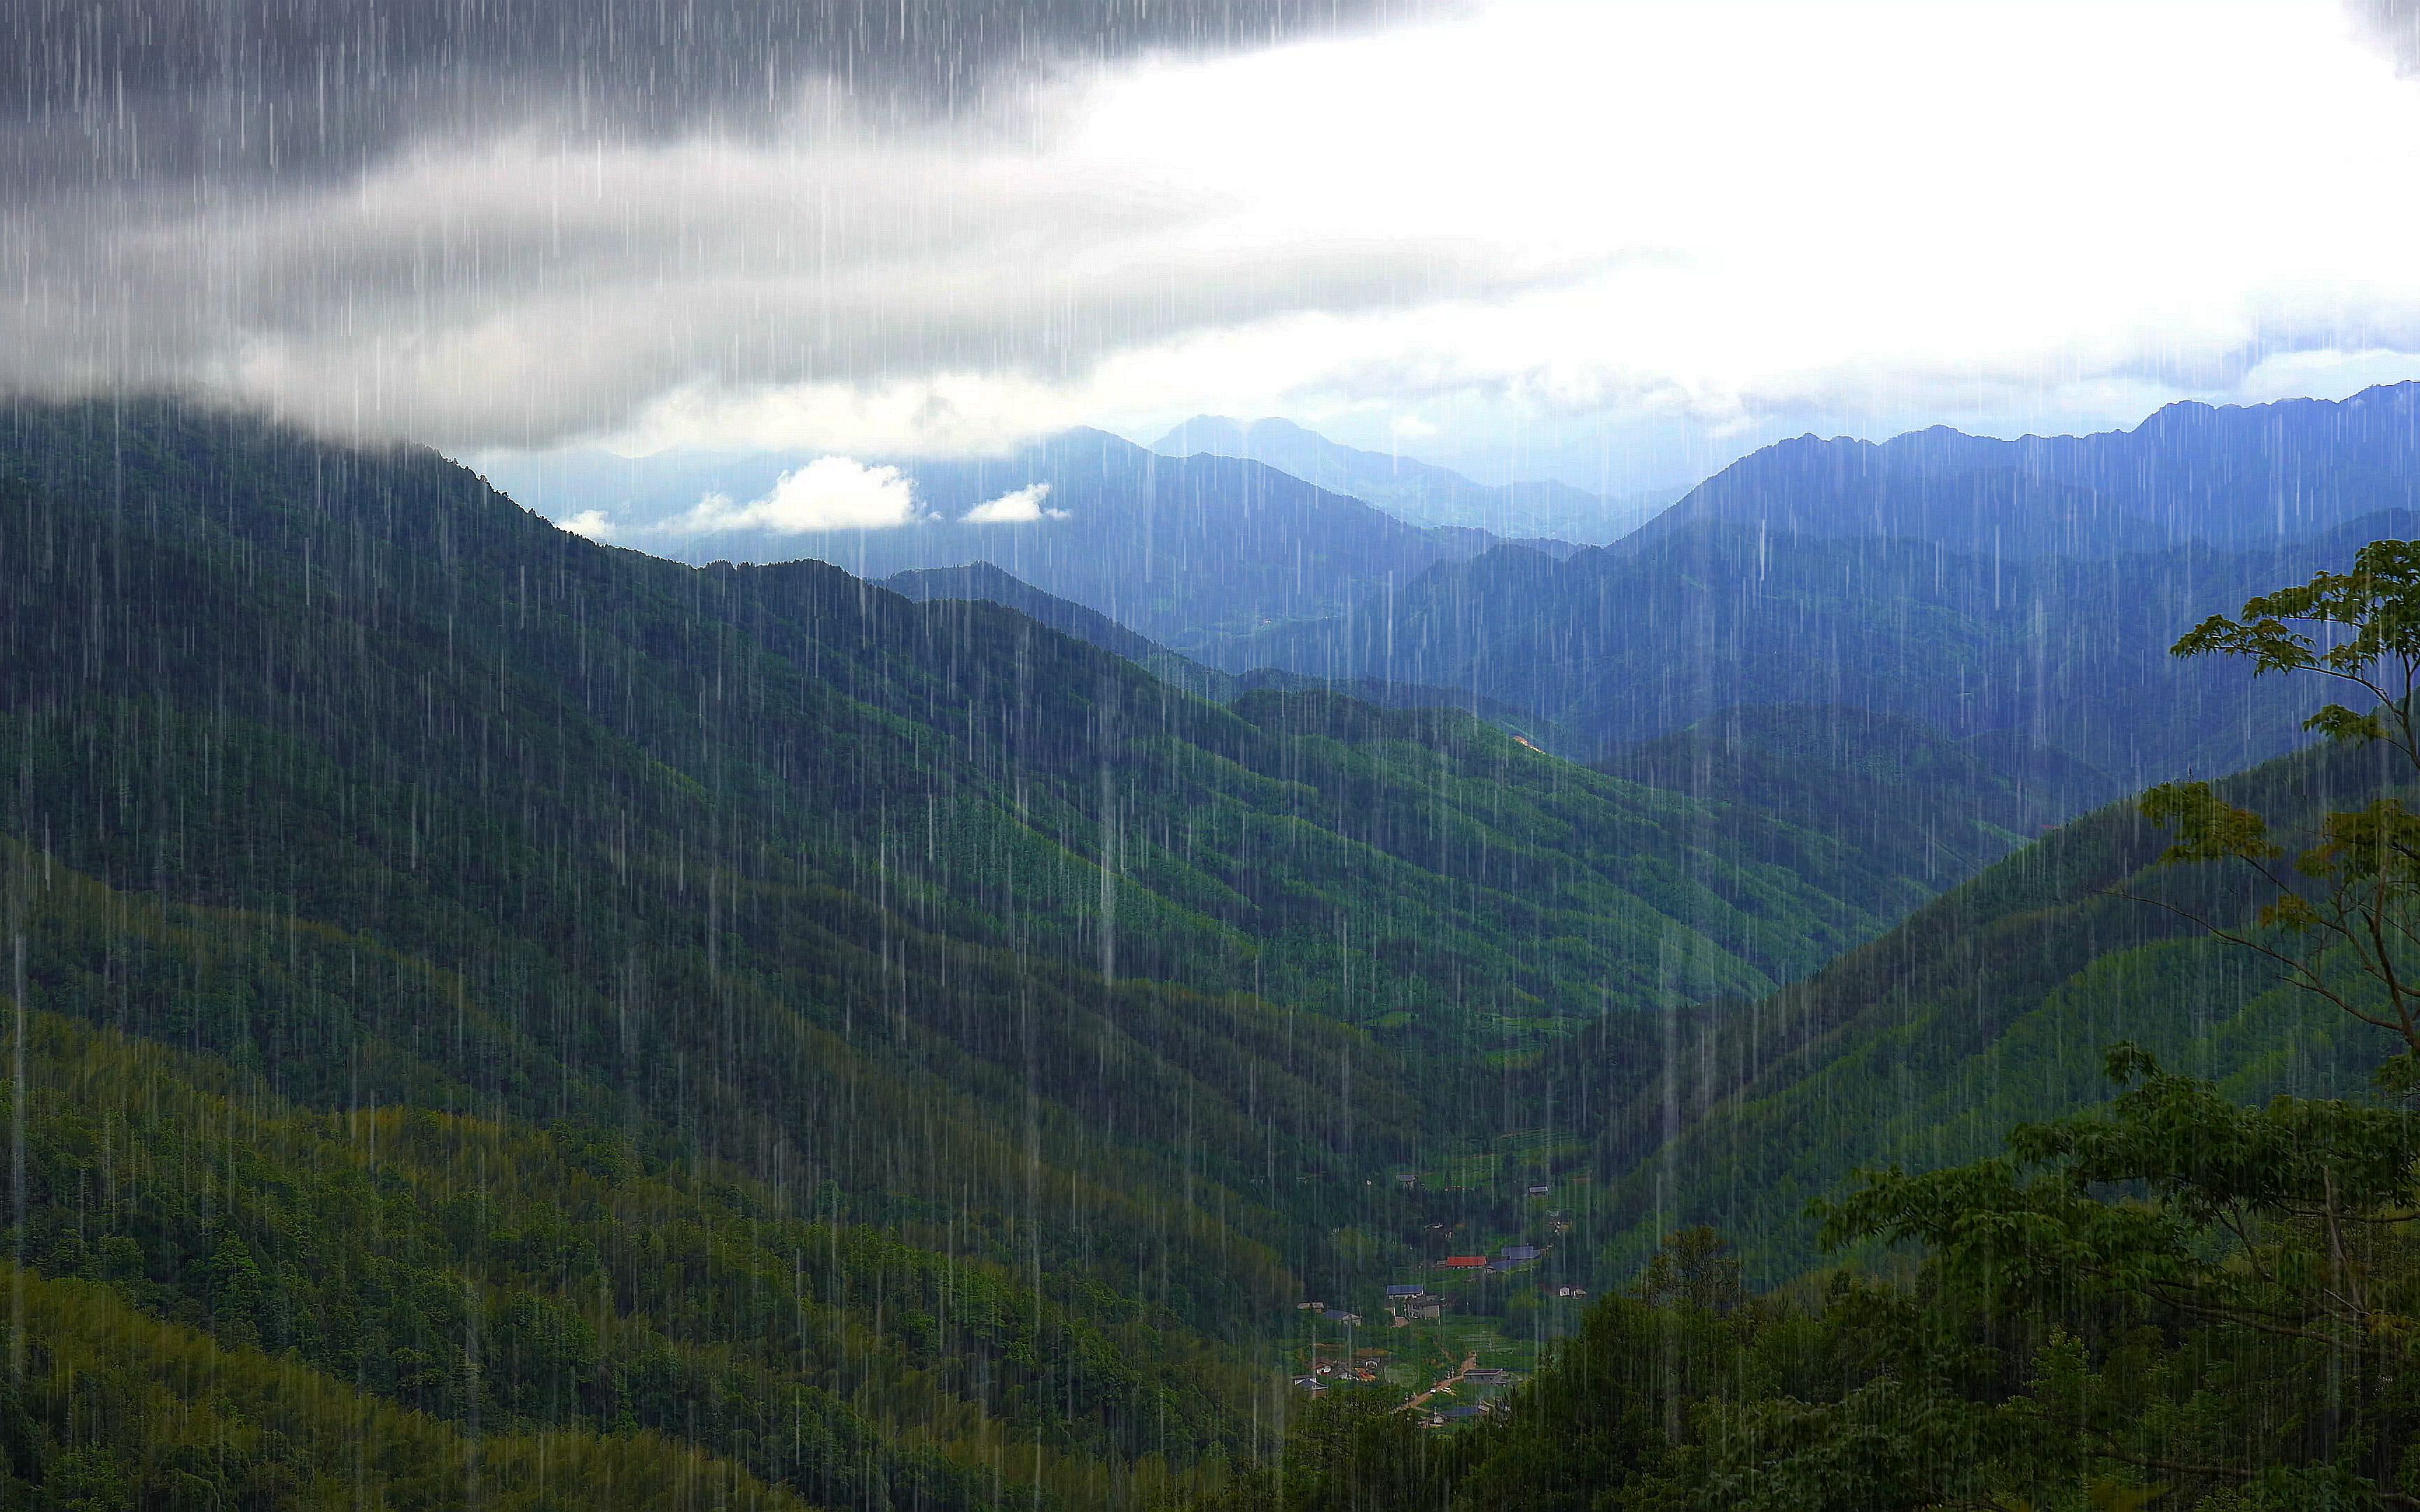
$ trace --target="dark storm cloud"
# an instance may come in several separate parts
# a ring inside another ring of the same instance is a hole
[[[0,390],[67,392],[161,386],[222,393],[323,424],[465,444],[535,443],[619,425],[666,393],[803,383],[861,387],[971,372],[1062,381],[1131,344],[1305,308],[1357,308],[1482,277],[1464,245],[1203,250],[1187,239],[1201,208],[1180,194],[1036,166],[1057,100],[1078,98],[1101,70],[1163,54],[1232,52],[1454,8],[1459,0],[0,0]]]
[[[258,178],[355,170],[411,138],[536,123],[621,142],[702,129],[740,131],[783,116],[815,85],[833,86],[860,117],[925,118],[980,108],[1002,82],[1072,61],[1113,59],[1156,49],[1218,50],[1257,45],[1427,8],[1424,0],[9,0],[0,39],[0,166],[20,192],[178,177]]]
[[[867,393],[956,374],[1046,386],[1078,382],[1101,362],[1135,347],[1307,310],[1342,313],[1534,281],[1567,271],[1549,264],[1509,272],[1484,244],[1461,238],[1237,245],[1196,235],[1203,209],[1192,201],[988,147],[982,132],[896,146],[847,137],[749,141],[702,134],[588,154],[520,134],[407,153],[348,179],[243,190],[196,185],[97,192],[45,205],[0,206],[0,237],[20,298],[0,304],[0,389],[80,392],[124,386],[197,387],[235,394],[329,429],[402,435],[460,446],[535,445],[624,425],[663,394],[829,384]]]

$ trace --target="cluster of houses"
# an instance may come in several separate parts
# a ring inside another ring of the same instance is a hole
[[[1330,1385],[1376,1383],[1385,1364],[1383,1353],[1366,1352],[1357,1356],[1331,1361],[1314,1359],[1311,1373],[1295,1378],[1294,1385],[1314,1395],[1323,1394]]]
[[[1404,1327],[1415,1321],[1436,1321],[1451,1304],[1450,1299],[1430,1292],[1422,1282],[1388,1286],[1384,1292],[1391,1327]],[[1540,1245],[1508,1245],[1492,1257],[1484,1255],[1449,1256],[1435,1263],[1436,1269],[1453,1273],[1502,1273],[1535,1263],[1545,1253]],[[1359,1322],[1358,1317],[1325,1309],[1325,1304],[1309,1303],[1298,1304],[1303,1310],[1322,1310],[1325,1317]],[[1587,1296],[1582,1289],[1566,1286],[1558,1288],[1558,1297]]]
[[[1389,1327],[1403,1328],[1418,1321],[1439,1321],[1452,1304],[1450,1298],[1432,1293],[1424,1283],[1388,1285],[1384,1291]],[[1507,1245],[1493,1255],[1450,1255],[1434,1263],[1435,1269],[1460,1274],[1506,1273],[1534,1264],[1544,1257],[1545,1247],[1527,1243]],[[1313,1300],[1296,1303],[1296,1310],[1315,1314],[1323,1320],[1349,1327],[1359,1327],[1364,1319],[1359,1314]],[[1584,1300],[1590,1295],[1585,1288],[1560,1284],[1552,1292],[1558,1300]],[[1316,1385],[1315,1378],[1305,1378],[1296,1384]]]
[[[1432,1428],[1441,1428],[1453,1423],[1479,1418],[1488,1412],[1492,1404],[1483,1403],[1475,1405],[1457,1405],[1428,1412],[1421,1420],[1422,1427]]]
[[[1542,1246],[1525,1244],[1505,1246],[1494,1258],[1484,1256],[1450,1256],[1435,1263],[1438,1269],[1452,1271],[1508,1271],[1536,1262],[1545,1253]]]

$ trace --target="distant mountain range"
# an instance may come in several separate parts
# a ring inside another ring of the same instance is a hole
[[[2002,441],[1935,429],[1882,443],[1801,439],[1745,457],[1615,546],[1557,557],[1510,545],[1450,563],[1323,624],[1279,626],[1225,654],[1232,664],[1487,692],[1606,756],[1744,705],[1830,705],[1916,720],[1955,742],[1991,735],[2049,749],[2105,776],[2109,794],[2187,769],[2230,771],[2288,748],[2298,693],[2170,661],[2164,648],[2182,628],[2261,588],[2347,559],[2362,540],[2412,532],[2420,498],[2420,384],[2374,388],[2343,402],[2302,400],[2248,409],[2171,405],[2131,432]]]
[[[1221,671],[1164,647],[1097,611],[1038,590],[986,562],[959,567],[913,569],[880,579],[882,586],[914,601],[955,600],[992,603],[1013,609],[1037,623],[1138,664],[1169,684],[1197,696],[1226,704],[1256,690],[1338,692],[1382,707],[1462,710],[1497,725],[1540,748],[1565,755],[1576,748],[1564,730],[1492,698],[1424,685],[1396,684],[1374,678],[1329,678],[1264,667],[1238,674]]]
[[[1898,537],[1933,542],[1967,554],[2105,557],[2201,542],[2226,548],[2296,539],[2383,509],[2420,507],[2420,382],[2372,387],[2340,402],[2299,398],[2254,407],[2167,406],[2130,431],[2002,440],[1935,427],[1878,443],[1804,437],[1761,449],[1722,471],[1627,539],[1626,549],[1643,550],[1695,525],[1717,521],[1779,534],[1828,537]]]
[[[1909,538],[1792,536],[1729,522],[1704,521],[1636,550],[1590,549],[1562,562],[1511,547],[1439,569],[1351,618],[1267,634],[1243,655],[1294,671],[1474,689],[1560,725],[1601,752],[1671,733],[1739,704],[1829,704],[1916,719],[1956,741],[1995,733],[2063,752],[2127,788],[2185,771],[2229,771],[2288,748],[2309,691],[2273,679],[2248,686],[2208,663],[2177,663],[2165,651],[2179,633],[2212,611],[2237,609],[2249,594],[2347,560],[2364,540],[2414,531],[2414,516],[2396,511],[2295,542],[2220,551],[2197,545],[2103,560],[1991,557]]]
[[[1260,461],[1327,490],[1358,498],[1416,525],[1480,527],[1499,537],[1557,550],[1562,542],[1599,546],[1621,538],[1681,497],[1686,489],[1656,490],[1607,498],[1554,481],[1518,482],[1491,487],[1450,470],[1395,454],[1356,449],[1328,440],[1288,420],[1270,418],[1247,423],[1223,417],[1198,416],[1174,427],[1154,443],[1154,451],[1175,457],[1205,454]]]
[[[769,491],[796,458],[587,459],[527,480],[559,520],[593,508],[613,519],[613,540],[690,563],[822,560],[866,578],[988,562],[1028,584],[1095,610],[1172,649],[1234,666],[1219,648],[1280,624],[1349,613],[1364,599],[1496,544],[1484,531],[1411,525],[1360,500],[1313,486],[1264,464],[1217,455],[1168,458],[1100,431],[1076,430],[1003,457],[895,463],[913,485],[922,517],[889,528],[803,532],[757,529],[696,532],[676,522],[707,491],[743,501]],[[962,517],[979,505],[1031,489],[1034,517],[976,523]]]

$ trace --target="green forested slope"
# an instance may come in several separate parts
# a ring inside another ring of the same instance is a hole
[[[1887,867],[1931,892],[1960,883],[2064,819],[2119,795],[2120,783],[2079,762],[2008,731],[1956,741],[1923,722],[1844,705],[1739,705],[1668,734],[1624,748],[1595,764],[1608,773],[1836,838],[1872,865]]]
[[[1710,1223],[1736,1241],[1758,1280],[1776,1282],[1815,1262],[1816,1223],[1806,1209],[1862,1167],[1935,1168],[1987,1155],[2014,1125],[2104,1103],[2103,1047],[2119,1040],[2140,1043],[2180,1071],[2213,1079],[2246,1103],[2281,1091],[2331,1096],[2360,1088],[2384,1051],[2376,1035],[2280,982],[2274,965],[2209,935],[2177,909],[2240,925],[2257,896],[2225,871],[2151,871],[2168,838],[2125,804],[2069,823],[1925,907],[1889,933],[1761,1002],[1727,1004],[1694,1019],[1673,1074],[1615,1119],[1599,1154],[1624,1176],[1606,1193],[1610,1268],[1630,1270],[1674,1223]],[[2307,827],[2325,808],[2366,802],[2386,780],[2378,753],[2321,748],[2281,759],[2220,785],[2233,800]]]
[[[27,1485],[88,1448],[145,1495],[186,1443],[161,1423],[239,1418],[191,1442],[277,1442],[276,1474],[342,1475],[318,1430],[246,1392],[309,1396],[396,1423],[397,1459],[547,1433],[601,1434],[667,1476],[741,1477],[833,1506],[1101,1500],[1116,1486],[1249,1450],[1269,1426],[1265,1339],[1385,1165],[1494,1129],[1505,1098],[1470,1095],[1478,1053],[1492,1089],[1575,1024],[1649,1043],[1652,1009],[1716,992],[1761,993],[1873,932],[1912,901],[1903,883],[1824,837],[1713,811],[1541,755],[1463,715],[1375,710],[1331,695],[1255,693],[1222,710],[994,605],[909,602],[823,565],[690,569],[558,532],[429,453],[330,447],[251,420],[166,405],[93,405],[0,412],[0,901],[16,968],[31,1157],[9,1219],[31,1286],[73,1316],[36,1337],[51,1381],[12,1473]],[[76,1391],[137,1391],[145,1350],[178,1353],[189,1408],[79,1417]]]
[[[1623,1279],[1511,1396],[1424,1424],[1379,1400],[1345,1396],[1304,1414],[1278,1457],[1193,1498],[1203,1512],[1476,1512],[1507,1505],[1563,1512],[2297,1512],[2420,1507],[2420,544],[2384,537],[2188,629],[2174,650],[2335,692],[2307,726],[2332,743],[2220,782],[2183,779],[2056,830],[1815,977],[1765,1000],[1675,1016],[1660,1084],[1629,1099],[1598,1149],[1619,1179],[1594,1217],[1618,1229],[1601,1269]]]

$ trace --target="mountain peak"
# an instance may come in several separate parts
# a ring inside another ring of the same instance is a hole
[[[1231,417],[1198,415],[1175,425],[1151,444],[1150,449],[1160,454],[1174,456],[1191,455],[1205,451],[1225,451],[1243,444],[1249,426]]]
[[[2420,381],[2376,386],[2342,401],[2292,399],[2250,406],[2215,406],[2189,399],[2164,406],[2130,430],[2004,440],[1938,424],[1879,442],[1807,435],[1771,444],[1724,469],[1633,538],[1638,546],[1707,519],[1820,537],[1898,536],[1994,556],[2059,555],[2092,559],[2197,540],[2226,547],[2305,537],[2380,508],[2420,506]]]

